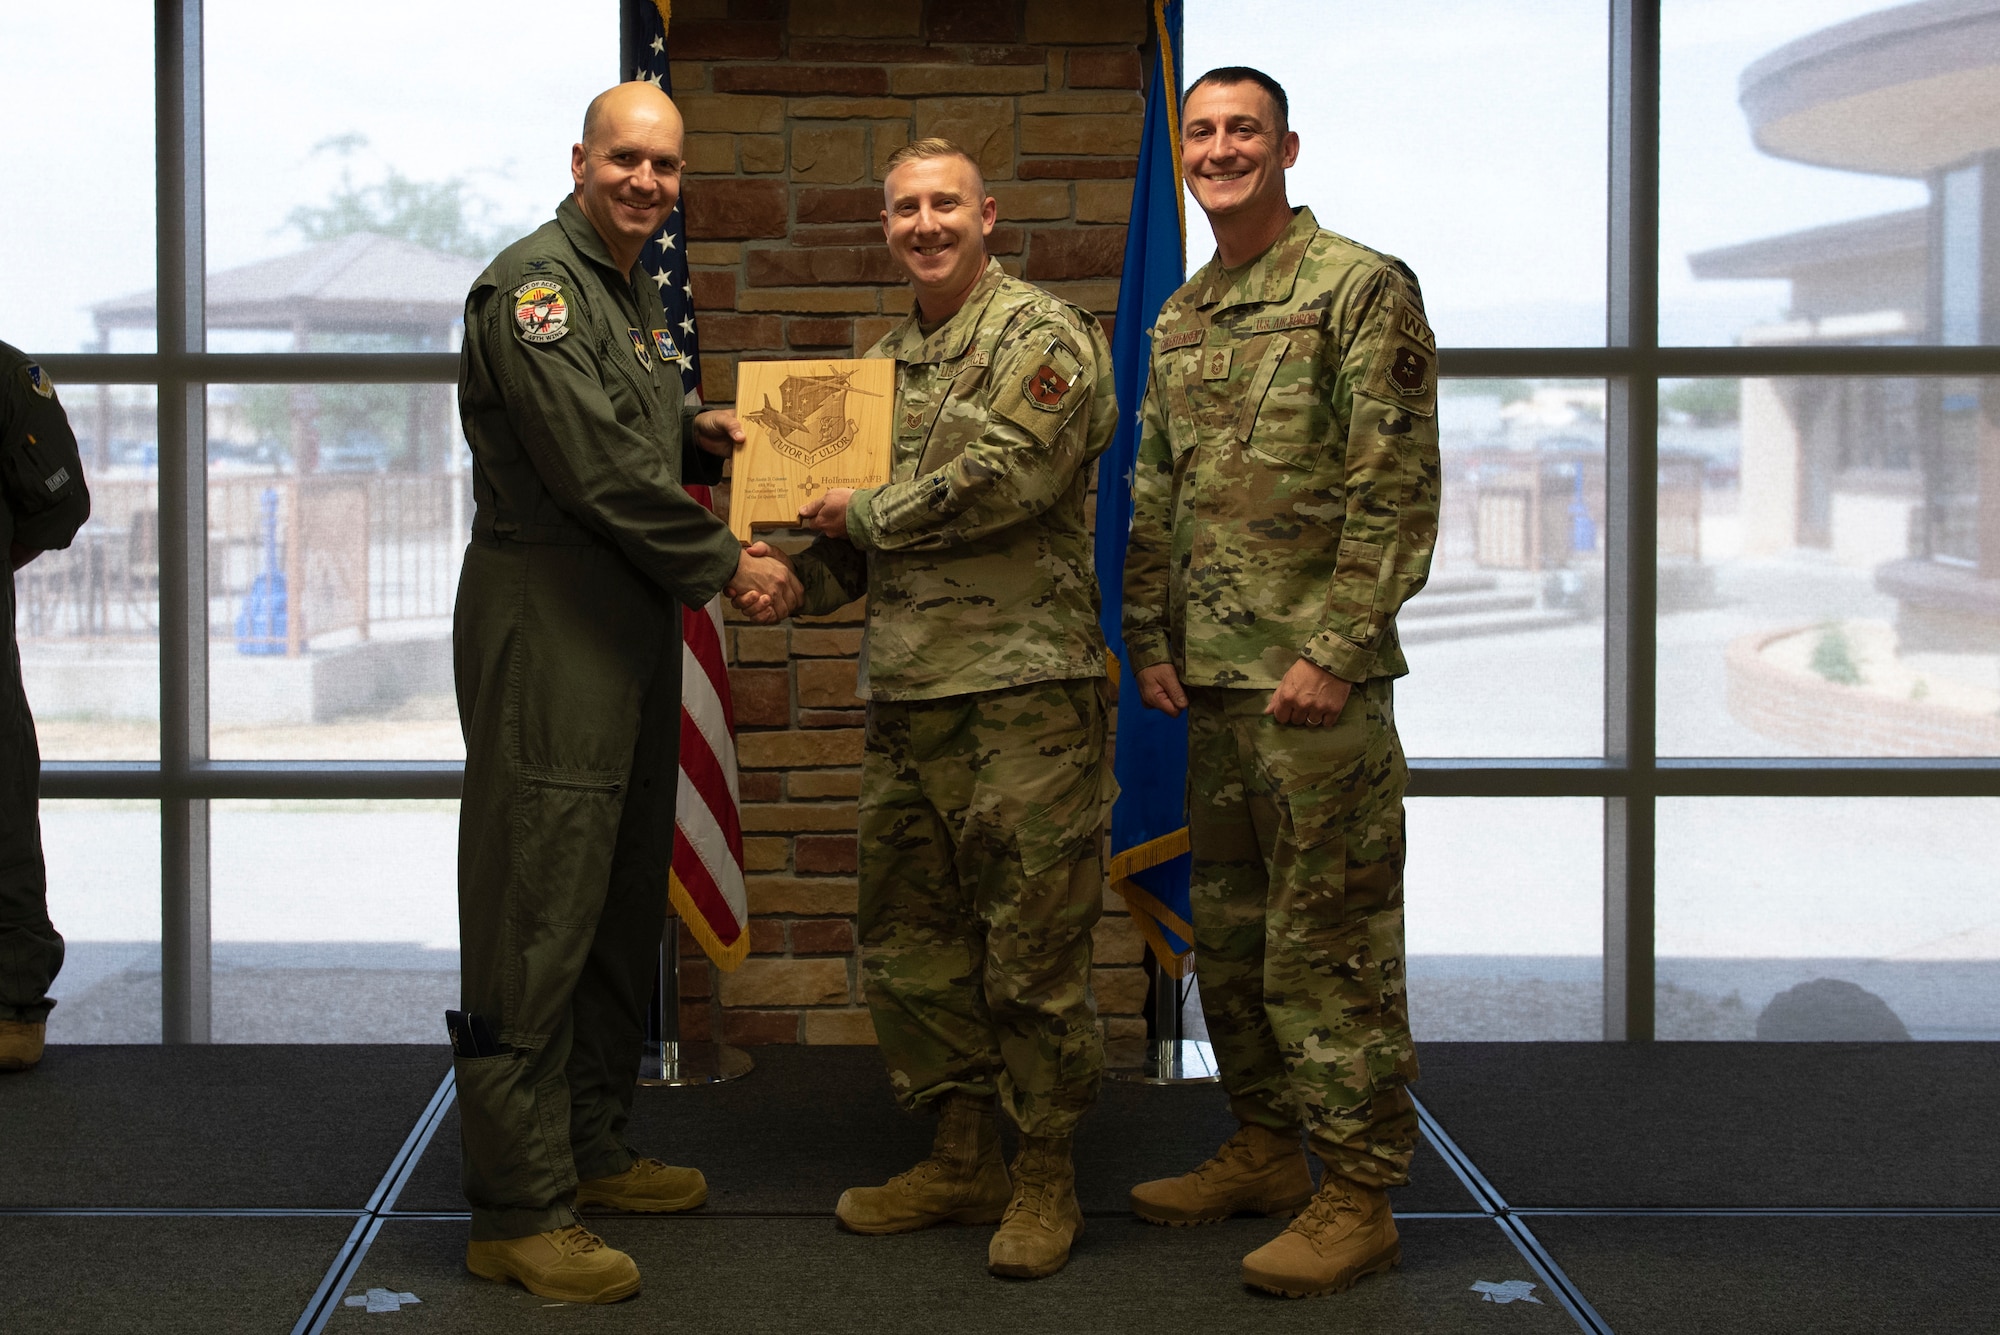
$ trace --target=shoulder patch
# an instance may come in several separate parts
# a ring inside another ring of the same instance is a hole
[[[1059,337],[1051,335],[1034,368],[1022,381],[1022,393],[1027,402],[1037,408],[1050,413],[1060,413],[1077,389],[1082,370],[1081,358]]]
[[[47,372],[36,363],[31,361],[26,363],[22,369],[23,375],[31,389],[40,396],[46,398],[53,398],[55,387]]]
[[[1435,412],[1437,358],[1434,336],[1422,314],[1403,293],[1386,297],[1389,307],[1365,376],[1355,392],[1405,406],[1410,412],[1427,417]]]
[[[538,279],[524,284],[514,291],[514,320],[519,338],[530,343],[550,343],[561,339],[568,331],[568,303],[561,284],[552,280]]]

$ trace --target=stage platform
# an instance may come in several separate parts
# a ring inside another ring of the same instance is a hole
[[[457,1126],[444,1050],[417,1046],[56,1046],[38,1070],[0,1080],[0,1330],[28,1332],[497,1332],[587,1328],[607,1332],[1157,1332],[1163,1330],[1660,1333],[2000,1330],[1999,1044],[1428,1044],[1421,1048],[1425,1144],[1396,1205],[1405,1248],[1402,1268],[1335,1297],[1287,1302],[1242,1288],[1237,1262],[1278,1228],[1262,1218],[1173,1231],[1142,1225],[1124,1210],[1128,1185],[1197,1163],[1233,1128],[1216,1088],[1109,1085],[1078,1141],[1079,1188],[1089,1223],[1065,1272],[1036,1284],[994,1280],[983,1271],[987,1229],[950,1228],[893,1238],[859,1238],[836,1229],[831,1207],[843,1186],[879,1181],[922,1156],[929,1124],[896,1112],[872,1048],[757,1048],[754,1074],[724,1086],[639,1091],[634,1147],[705,1170],[712,1194],[702,1210],[676,1217],[600,1216],[592,1225],[640,1262],[646,1289],[614,1308],[569,1307],[471,1277],[461,1267],[466,1224],[457,1185]],[[419,1300],[390,1314],[347,1303],[373,1290]],[[1527,1282],[1532,1301],[1490,1302],[1473,1285]]]

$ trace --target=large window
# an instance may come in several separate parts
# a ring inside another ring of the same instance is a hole
[[[1409,930],[1412,1012],[1420,1037],[1874,1037],[1886,1017],[1914,1037],[2000,1037],[2000,910],[1990,845],[2000,761],[2000,143],[1993,9],[1942,2],[1642,0],[1428,0],[1372,9],[1302,0],[1189,0],[1184,65],[1256,64],[1286,83],[1303,146],[1291,190],[1326,226],[1402,257],[1419,273],[1441,345],[1445,511],[1432,584],[1402,618],[1412,669],[1397,704],[1413,766]],[[0,45],[26,52],[11,92],[62,130],[0,141],[0,170],[28,202],[0,216],[20,322],[0,333],[49,364],[84,447],[97,513],[79,544],[22,572],[18,634],[45,755],[44,816],[57,916],[72,945],[51,1037],[71,1041],[428,1037],[452,983],[451,823],[461,751],[449,690],[448,618],[471,497],[451,396],[462,292],[496,243],[535,224],[564,192],[571,126],[544,109],[577,107],[616,75],[620,0],[563,7],[559,41],[534,0],[457,9],[353,0],[333,15],[234,0],[0,9]],[[72,161],[81,142],[116,167],[84,184]],[[1198,209],[1189,208],[1191,264],[1212,249]],[[1827,1031],[1785,1027],[1815,1010],[1851,1018]]]
[[[17,631],[45,758],[44,813],[55,915],[70,944],[50,1034],[57,1041],[429,1040],[456,993],[455,798],[462,746],[452,699],[449,622],[471,503],[467,453],[453,403],[464,294],[488,256],[547,217],[567,189],[571,115],[617,76],[622,15],[617,0],[564,8],[561,40],[526,40],[548,28],[547,5],[508,0],[479,12],[356,0],[332,16],[236,0],[114,0],[102,6],[0,12],[0,46],[37,55],[19,63],[16,100],[43,108],[60,133],[12,136],[0,149],[0,170],[32,204],[7,211],[0,233],[26,323],[0,333],[47,362],[77,431],[93,494],[93,518],[74,545],[21,571]],[[75,175],[75,144],[112,174]]]
[[[1413,674],[1399,684],[1398,717],[1414,769],[1408,899],[1411,1011],[1420,1038],[2000,1037],[2000,918],[1986,800],[2000,788],[2000,503],[2000,277],[2000,119],[1990,95],[2000,10],[1879,0],[1585,1],[1509,6],[1442,0],[1343,14],[1333,27],[1308,0],[1188,5],[1187,70],[1256,65],[1286,84],[1301,147],[1290,190],[1327,227],[1405,259],[1419,274],[1440,345],[1444,511],[1431,585],[1401,616]],[[1190,265],[1213,252],[1200,212],[1190,209]]]

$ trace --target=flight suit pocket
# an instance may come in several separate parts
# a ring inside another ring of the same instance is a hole
[[[521,766],[514,807],[515,911],[524,919],[548,925],[589,926],[597,921],[607,892],[611,863],[624,801],[626,776],[620,771],[593,771]]]

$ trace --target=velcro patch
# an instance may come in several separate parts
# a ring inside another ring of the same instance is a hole
[[[1201,327],[1197,327],[1162,336],[1158,341],[1158,350],[1164,352],[1201,343],[1205,332]]]
[[[66,467],[61,467],[52,475],[45,479],[45,485],[48,491],[52,494],[58,493],[70,480],[71,476]]]
[[[650,330],[653,340],[663,364],[680,359],[681,354],[668,329],[661,328]]]
[[[628,327],[628,338],[633,348],[636,357],[643,369],[650,371],[652,366],[648,336],[638,328]]]
[[[1327,313],[1326,307],[1283,314],[1259,317],[1248,321],[1238,327],[1238,332],[1242,334],[1258,334],[1299,328],[1318,327],[1323,323]]]
[[[1404,296],[1394,294],[1386,299],[1392,303],[1367,371],[1356,392],[1401,405],[1417,416],[1430,417],[1435,411],[1437,361],[1434,336],[1420,312]]]
[[[514,321],[521,340],[533,343],[551,343],[564,337],[568,331],[568,303],[560,283],[538,279],[525,284],[514,291]]]
[[[39,395],[45,398],[54,398],[54,384],[44,369],[34,362],[28,362],[23,368],[23,373],[30,387]]]

